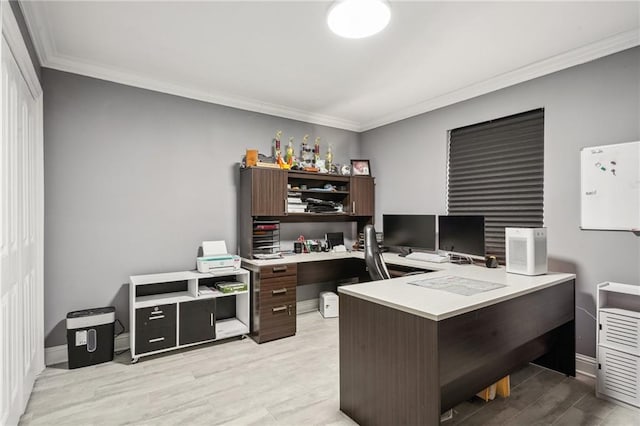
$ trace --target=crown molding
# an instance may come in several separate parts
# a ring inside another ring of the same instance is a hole
[[[25,18],[26,25],[32,39],[36,52],[39,61],[42,66],[50,60],[50,56],[55,50],[54,41],[48,21],[44,18],[42,8],[47,7],[46,3],[38,4],[38,2],[28,1],[19,1],[19,5]]]
[[[2,20],[1,24],[2,34],[17,64],[19,69],[22,74],[33,97],[38,98],[42,93],[42,88],[38,77],[14,14],[8,2],[3,3]]]
[[[386,125],[431,111],[527,81],[584,63],[640,45],[640,29],[634,29],[555,56],[471,85],[430,99],[399,111],[362,124],[360,130],[362,132]]]
[[[57,51],[50,27],[45,17],[46,2],[21,1],[20,3],[40,61],[42,66],[150,90],[245,110],[357,132],[362,132],[425,113],[555,72],[584,63],[640,45],[640,29],[624,32],[608,38],[552,57],[427,100],[414,105],[363,123],[322,114],[265,102],[254,99],[236,97],[218,93],[213,93],[169,82],[156,80],[124,70],[99,64],[85,63],[73,58],[61,56]]]
[[[59,55],[51,55],[49,59],[44,66],[58,70],[82,75],[135,87],[220,105],[264,114],[357,132],[360,128],[359,123],[339,118],[265,102],[258,100],[212,93],[164,81],[156,80],[112,67],[80,62],[75,59],[63,57]]]
[[[360,130],[360,124],[353,121],[331,116],[270,103],[255,99],[230,96],[218,93],[214,93],[164,81],[157,80],[114,67],[80,61],[74,58],[66,57],[58,53],[54,42],[54,38],[45,16],[46,3],[23,1],[21,5],[26,19],[28,28],[32,36],[39,60],[43,67],[55,69],[140,88],[225,106],[290,119],[352,131],[356,132]]]

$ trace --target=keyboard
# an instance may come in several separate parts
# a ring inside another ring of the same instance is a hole
[[[412,252],[405,257],[406,259],[422,261],[429,262],[437,263],[441,263],[449,261],[449,256],[443,256],[433,253],[416,252]]]

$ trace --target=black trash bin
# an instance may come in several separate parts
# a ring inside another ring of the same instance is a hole
[[[110,307],[98,308],[69,312],[66,317],[67,332],[68,364],[69,369],[83,367],[113,360],[114,356],[114,337],[115,307]]]

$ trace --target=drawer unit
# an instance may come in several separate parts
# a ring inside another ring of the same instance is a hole
[[[296,282],[295,277],[289,277],[285,277],[276,280],[272,279],[262,281],[260,289],[260,299],[261,305],[264,304],[274,303],[295,301],[296,297]]]
[[[620,401],[640,407],[640,357],[610,348],[600,346],[598,349],[598,380],[597,384],[599,393],[605,394]]]
[[[259,267],[259,273],[254,274],[254,285],[255,292],[252,299],[253,304],[252,308],[253,318],[252,337],[259,343],[294,335],[296,331],[296,302],[297,264],[281,264]]]
[[[264,266],[260,268],[260,279],[263,280],[282,277],[289,276],[297,277],[297,264],[293,263],[294,264],[280,264],[276,265]]]
[[[136,353],[146,353],[169,348],[176,346],[176,304],[166,304],[142,308],[135,309],[135,320],[136,326],[135,347]]]
[[[136,327],[137,331],[142,331],[150,329],[166,328],[173,325],[175,330],[176,316],[176,304],[166,304],[164,305],[159,305],[143,308],[139,308],[135,310],[136,322]]]
[[[640,286],[612,282],[598,283],[597,304],[597,366],[596,395],[640,408]]]
[[[640,352],[640,316],[634,316],[630,311],[620,310],[608,310],[602,309],[600,315],[600,344],[605,346],[624,351],[637,353]]]
[[[290,303],[264,307],[261,309],[260,316],[261,325],[260,336],[260,343],[294,335],[296,332],[296,306],[295,301]]]

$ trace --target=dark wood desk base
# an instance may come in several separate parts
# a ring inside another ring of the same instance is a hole
[[[340,409],[361,425],[414,424],[439,425],[440,414],[472,396],[480,390],[529,362],[533,361],[568,375],[575,376],[574,280],[441,321],[431,320],[340,293]]]

